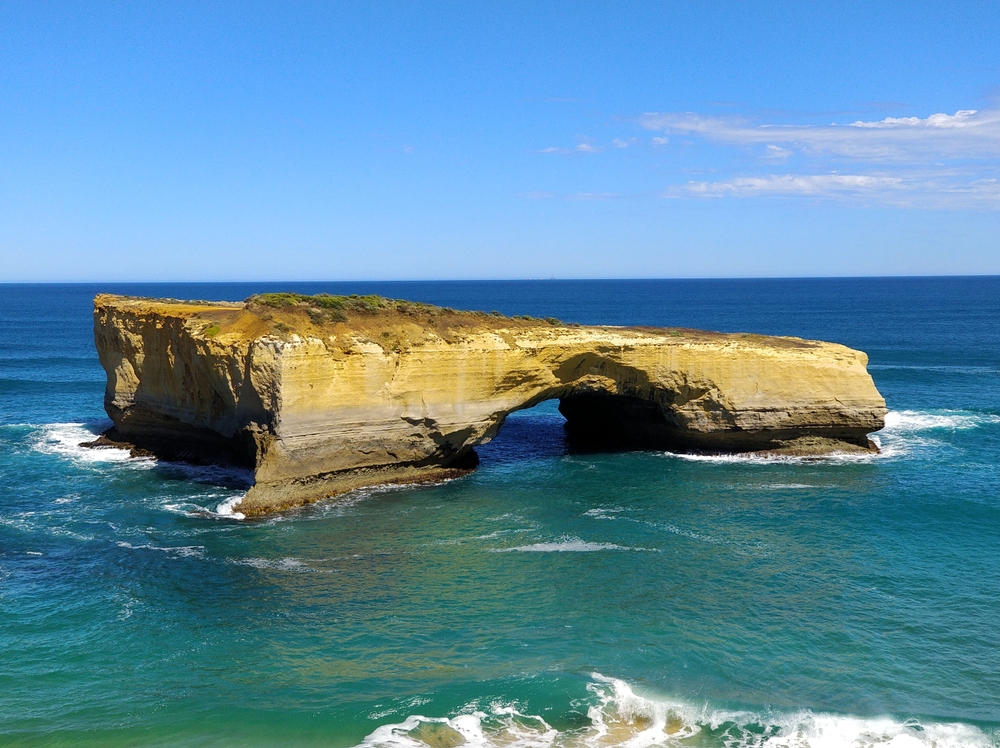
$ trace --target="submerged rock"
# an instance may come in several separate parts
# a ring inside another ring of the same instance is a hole
[[[867,434],[882,427],[886,407],[866,369],[867,355],[840,345],[794,338],[653,328],[583,327],[546,320],[453,310],[380,298],[267,294],[240,303],[163,301],[100,294],[95,300],[95,342],[108,379],[104,406],[115,424],[105,437],[166,458],[229,464],[253,469],[256,481],[239,508],[246,516],[267,513],[369,485],[439,479],[459,475],[476,465],[474,447],[494,437],[510,412],[558,397],[572,443],[590,447],[688,450],[706,452],[765,451],[793,454],[874,449]]]

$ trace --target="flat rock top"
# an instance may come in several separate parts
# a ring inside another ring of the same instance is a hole
[[[138,316],[182,319],[195,336],[217,339],[221,343],[255,340],[264,337],[290,340],[296,336],[300,338],[363,337],[395,352],[432,341],[462,342],[481,334],[572,344],[600,342],[606,345],[650,344],[667,345],[708,345],[712,347],[807,351],[825,347],[844,348],[838,345],[789,337],[768,336],[746,333],[721,333],[679,328],[596,326],[582,326],[552,318],[512,317],[495,312],[463,311],[423,303],[372,296],[343,296],[274,293],[252,296],[243,302],[187,301],[100,294],[95,299],[95,311],[119,311]]]

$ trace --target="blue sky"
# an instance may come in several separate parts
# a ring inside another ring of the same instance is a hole
[[[210,280],[787,276],[1000,273],[1000,3],[903,3],[273,3],[3,3],[0,7],[0,280]]]

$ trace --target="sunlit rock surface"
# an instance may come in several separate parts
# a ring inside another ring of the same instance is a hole
[[[254,471],[254,483],[238,510],[250,516],[294,506],[363,486],[453,477],[475,466],[474,446],[491,440],[510,412],[558,397],[572,442],[598,448],[652,448],[710,452],[755,451],[801,454],[872,449],[868,434],[882,427],[886,406],[866,369],[867,355],[840,345],[792,338],[653,328],[583,327],[542,320],[452,310],[376,297],[308,297],[271,293],[240,303],[170,301],[101,295],[95,299],[95,342],[108,379],[104,405],[115,424],[106,437],[164,457],[242,466]]]

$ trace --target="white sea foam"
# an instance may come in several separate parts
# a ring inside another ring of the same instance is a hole
[[[408,717],[402,723],[385,725],[377,729],[360,744],[358,748],[425,748],[429,746],[453,746],[464,745],[474,748],[501,746],[505,748],[549,748],[560,734],[539,716],[522,714],[513,707],[497,705],[491,709],[491,713],[477,711],[448,718],[437,718],[414,715]]]
[[[308,572],[317,571],[299,559],[288,557],[277,559],[268,559],[256,557],[227,559],[227,561],[236,565],[248,566],[256,569],[265,570]]]
[[[881,433],[906,433],[941,429],[960,430],[970,429],[989,424],[1000,424],[1000,416],[989,414],[977,414],[964,411],[946,411],[924,412],[908,410],[901,411],[889,411],[885,418],[885,427]]]
[[[445,745],[466,745],[470,748],[609,748],[616,745],[625,748],[680,747],[693,744],[731,748],[981,748],[998,745],[994,737],[969,724],[925,722],[879,717],[869,718],[818,713],[806,710],[784,713],[727,710],[688,704],[678,700],[639,695],[626,682],[594,673],[587,688],[591,695],[586,709],[590,725],[558,731],[539,716],[523,714],[511,705],[493,704],[487,712],[473,705],[450,717],[409,716],[401,722],[379,726],[357,748],[422,748]]]
[[[245,519],[245,514],[234,510],[239,505],[245,496],[239,495],[226,500],[216,506],[215,513],[220,516],[240,520]]]
[[[115,541],[119,547],[135,550],[151,550],[165,553],[176,558],[186,558],[191,557],[200,558],[204,558],[204,546],[159,546],[149,543],[138,545],[134,545],[126,541]]]
[[[885,417],[885,427],[870,437],[880,449],[879,453],[853,452],[835,452],[824,455],[806,456],[774,455],[763,453],[693,454],[667,452],[665,456],[685,461],[724,464],[772,465],[779,464],[837,464],[866,463],[908,456],[920,451],[942,447],[942,442],[934,436],[934,432],[965,430],[986,426],[1000,424],[1000,416],[992,414],[979,414],[966,411],[941,411],[925,412],[909,410],[888,411]]]
[[[106,463],[125,462],[132,459],[128,450],[111,447],[102,447],[98,448],[82,447],[81,443],[94,441],[102,429],[110,425],[110,421],[105,424],[91,425],[80,423],[52,423],[41,427],[34,443],[34,448],[40,452],[56,455],[82,463]],[[134,460],[137,464],[150,465],[153,461],[143,458]]]
[[[624,507],[614,507],[610,508],[602,507],[595,507],[584,512],[584,516],[590,517],[596,519],[614,520],[619,519],[618,514],[626,511]]]
[[[494,552],[591,552],[609,550],[617,550],[626,551],[647,549],[634,548],[608,543],[587,542],[580,539],[567,537],[554,542],[538,543],[507,548],[493,549]]]
[[[815,464],[867,463],[879,459],[898,456],[903,452],[899,449],[893,446],[888,448],[882,447],[880,452],[834,452],[822,455],[801,456],[753,453],[703,454],[693,454],[666,452],[667,457],[685,461],[724,464],[776,465],[781,464],[790,464],[794,465]]]
[[[158,465],[180,474],[184,477],[195,481],[219,484],[233,483],[250,485],[253,481],[253,474],[250,470],[214,465],[196,465],[188,463],[160,461],[150,457],[131,457],[130,450],[113,446],[85,447],[80,444],[94,441],[101,432],[112,425],[111,421],[95,423],[52,423],[38,427],[33,446],[37,451],[71,459],[79,463],[126,463],[138,467],[150,468]]]

